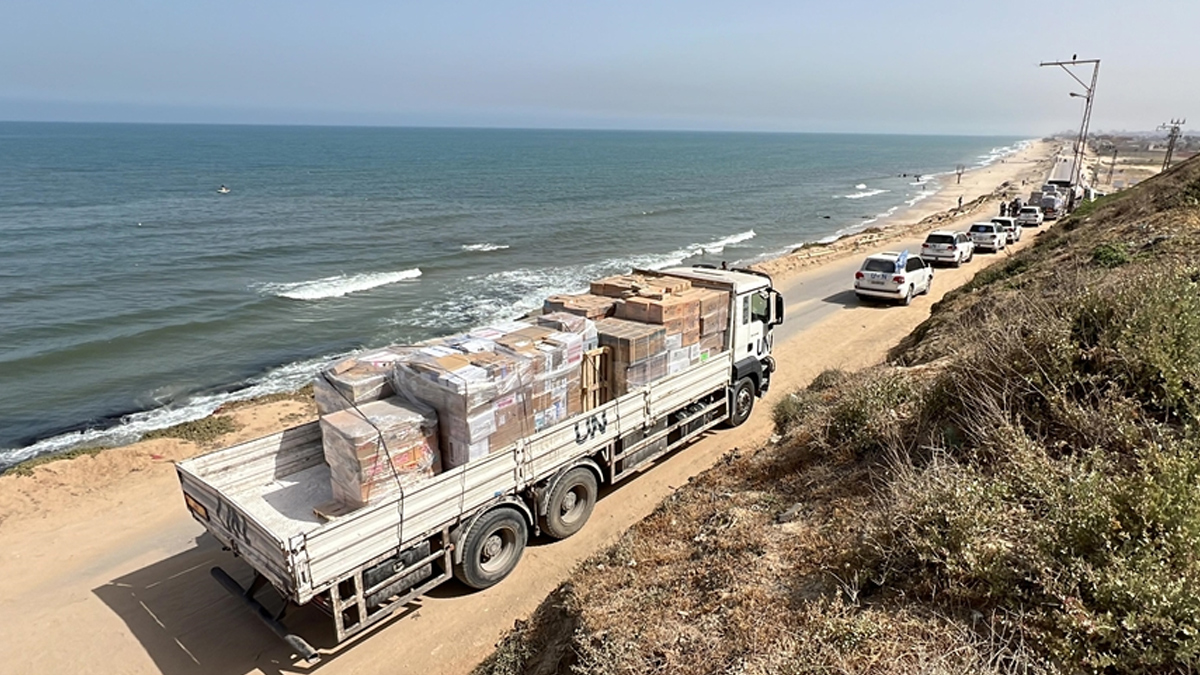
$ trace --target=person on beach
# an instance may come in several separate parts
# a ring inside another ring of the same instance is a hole
[[[961,211],[962,207],[963,200],[963,196],[961,194],[958,198],[957,203],[957,210]]]
[[[1004,202],[1001,202],[999,208],[999,214],[1002,218],[1007,215],[1008,204]]]

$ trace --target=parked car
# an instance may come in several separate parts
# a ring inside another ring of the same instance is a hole
[[[1022,234],[1022,229],[1015,217],[994,217],[991,222],[1001,225],[1007,234],[1006,243],[1011,244],[1020,241]]]
[[[936,262],[948,262],[957,267],[973,258],[974,244],[969,235],[963,232],[936,231],[929,234],[922,246],[921,257],[931,263]]]
[[[915,294],[925,294],[929,292],[933,276],[933,269],[919,256],[912,256],[906,251],[901,252],[886,252],[869,256],[855,275],[854,293],[861,299],[883,299],[896,301],[907,306]]]
[[[1000,225],[990,222],[979,222],[973,224],[969,230],[971,237],[976,249],[986,249],[993,252],[997,252],[1007,247],[1007,234]]]
[[[1040,227],[1044,222],[1044,216],[1039,206],[1024,206],[1020,210],[1017,217],[1017,222],[1023,227]]]

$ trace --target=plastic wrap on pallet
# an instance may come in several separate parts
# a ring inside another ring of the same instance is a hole
[[[615,362],[613,365],[614,383],[615,392],[618,397],[667,376],[668,372],[668,354],[664,351],[650,357],[634,363]]]
[[[314,397],[319,414],[327,414],[348,408],[354,405],[385,399],[395,394],[390,382],[390,374],[396,362],[404,359],[411,353],[410,349],[397,347],[370,350],[339,361],[322,370],[314,380]]]
[[[529,388],[532,381],[532,363],[527,359],[499,352],[463,352],[447,347],[418,350],[409,360],[398,363],[392,374],[393,387],[401,394],[436,409],[440,423],[443,463],[446,468],[453,468],[510,444],[529,430]]]
[[[438,438],[438,422],[434,409],[399,397],[393,397],[320,416],[325,459],[330,467],[334,500],[352,509],[382,501],[397,495],[404,489],[439,472],[441,468]]]
[[[634,363],[664,352],[666,332],[662,326],[612,318],[600,321],[596,324],[599,335],[599,345],[609,347],[612,351],[613,362]]]
[[[536,320],[539,325],[553,328],[562,332],[581,335],[583,351],[589,351],[598,347],[598,335],[594,321],[585,317],[565,312],[552,312],[538,316]]]
[[[702,337],[697,347],[699,351],[698,360],[704,362],[725,350],[725,342],[727,333],[723,331],[703,338]]]

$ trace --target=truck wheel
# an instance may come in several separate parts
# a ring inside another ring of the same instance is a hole
[[[563,476],[555,486],[549,498],[546,515],[543,519],[542,529],[555,539],[564,539],[578,532],[588,520],[595,504],[597,493],[597,482],[594,474],[585,467],[576,467]]]
[[[742,425],[750,416],[754,405],[755,393],[753,381],[749,378],[741,378],[730,391],[730,414],[724,426],[732,428]]]
[[[463,541],[463,562],[454,564],[454,576],[463,583],[475,589],[488,588],[505,578],[517,565],[523,553],[528,536],[528,528],[523,516],[512,508],[499,508],[482,515],[471,527]]]

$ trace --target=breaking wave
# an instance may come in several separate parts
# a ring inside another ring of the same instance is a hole
[[[419,277],[422,273],[420,269],[414,268],[397,272],[375,273],[368,273],[350,276],[340,275],[309,281],[290,283],[267,283],[257,286],[261,291],[278,297],[297,300],[316,300],[343,296]]]

